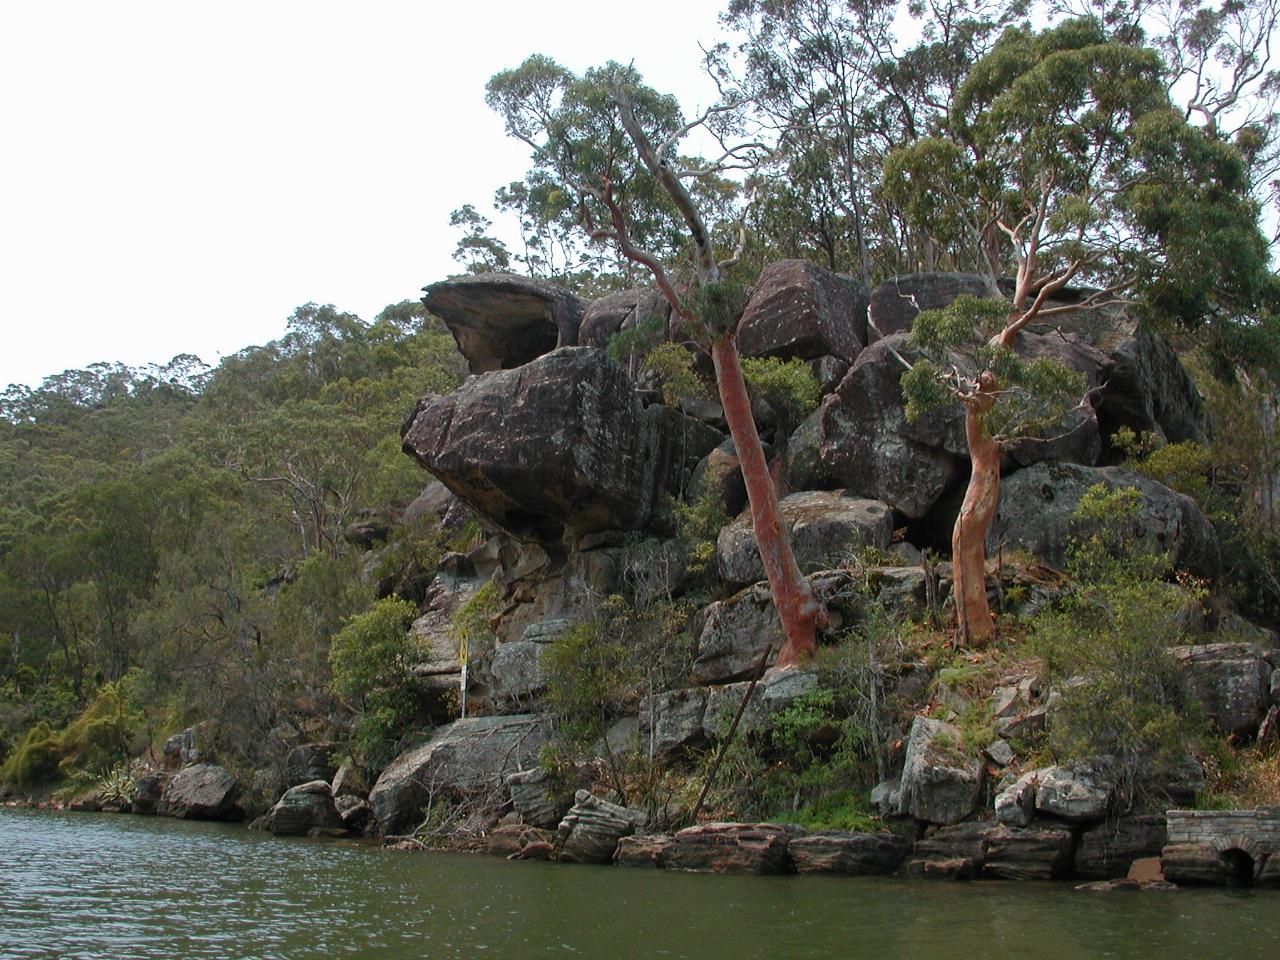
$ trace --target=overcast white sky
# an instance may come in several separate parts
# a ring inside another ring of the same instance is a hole
[[[714,91],[700,73],[698,45],[720,37],[716,16],[724,0],[649,0],[629,5],[573,0],[487,0],[475,3],[392,2],[128,0],[0,0],[0,383],[37,384],[44,376],[103,360],[143,365],[188,351],[215,365],[220,356],[279,336],[293,307],[308,301],[332,304],[370,319],[386,304],[417,296],[420,287],[459,269],[450,256],[459,233],[448,225],[448,212],[468,201],[486,205],[496,187],[524,174],[528,149],[504,136],[499,119],[484,105],[484,84],[492,74],[541,51],[576,70],[610,59],[633,60],[653,86],[679,93],[687,110],[710,101]]]

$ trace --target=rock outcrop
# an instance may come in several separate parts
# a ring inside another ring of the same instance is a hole
[[[1022,548],[1054,567],[1065,568],[1071,538],[1085,536],[1089,533],[1073,520],[1074,511],[1087,490],[1099,482],[1110,489],[1135,488],[1142,495],[1130,542],[1137,548],[1153,552],[1167,552],[1177,566],[1203,577],[1216,577],[1221,565],[1217,536],[1212,526],[1192,499],[1133,471],[1117,467],[1094,468],[1068,463],[1034,465],[1007,478],[1002,482],[1000,503],[986,541],[989,555],[1003,542],[1005,549]]]
[[[549,282],[511,274],[487,273],[441,281],[425,287],[422,301],[429,311],[444,320],[473,373],[516,368],[558,347],[576,345],[583,312],[583,303],[567,290]]]
[[[837,831],[822,831],[791,839],[787,848],[797,873],[823,873],[853,876],[885,874],[894,872],[901,864],[910,850],[910,844],[903,838],[890,833],[853,833]]]
[[[383,772],[370,792],[369,799],[382,834],[395,834],[414,827],[420,820],[424,806],[433,797],[450,798],[498,790],[507,774],[528,768],[551,735],[547,718],[537,715],[514,715],[462,719],[438,729],[429,741],[400,755]]]
[[[660,495],[680,493],[695,465],[724,439],[722,433],[664,406],[643,407],[625,373],[592,348],[565,348],[513,369],[473,378],[448,396],[423,398],[403,434],[404,449],[464,500],[513,533],[555,540],[566,526],[577,532],[639,529],[652,520]]]
[[[945,825],[955,824],[965,819],[974,811],[982,785],[983,769],[980,756],[965,747],[959,728],[940,720],[917,715],[913,721],[908,740],[900,787],[899,812],[930,823]]]
[[[235,820],[243,819],[243,812],[238,805],[239,784],[232,773],[219,765],[208,763],[195,763],[185,767],[170,779],[156,808],[156,814],[186,819]]]
[[[834,568],[855,555],[861,547],[872,547],[883,550],[890,545],[893,528],[892,513],[883,502],[842,495],[838,492],[811,491],[790,494],[779,502],[779,513],[790,534],[793,553],[803,573]],[[751,514],[748,509],[721,530],[717,544],[720,577],[731,584],[744,585],[762,581],[765,575],[756,542]]]
[[[784,873],[788,864],[787,849],[793,832],[784,825],[761,823],[707,823],[686,828],[676,833],[673,844],[664,851],[663,858],[667,869],[693,872],[763,875]]]
[[[879,284],[870,292],[867,343],[898,333],[908,333],[915,316],[924,311],[944,307],[963,294],[986,298],[995,295],[986,279],[976,274],[946,273],[933,272],[899,275]]]
[[[852,361],[866,343],[868,293],[859,281],[837,274],[804,260],[785,260],[769,264],[761,272],[738,326],[737,337],[738,349],[743,356],[812,359],[831,356]]]
[[[1271,658],[1255,643],[1213,643],[1172,647],[1169,652],[1180,665],[1190,691],[1200,702],[1207,716],[1226,734],[1240,736],[1253,736],[1271,703],[1270,682],[1273,668]]]

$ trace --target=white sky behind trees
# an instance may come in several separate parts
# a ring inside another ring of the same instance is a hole
[[[529,53],[543,52],[576,71],[612,59],[634,63],[655,88],[678,94],[687,111],[714,99],[714,87],[701,75],[699,46],[723,37],[716,19],[724,0],[648,0],[640,6],[573,0],[489,0],[479,3],[297,0],[159,0],[0,0],[0,383],[38,384],[45,376],[106,360],[141,366],[191,352],[215,366],[221,356],[280,336],[294,307],[311,300],[371,318],[385,305],[419,295],[419,287],[461,269],[451,256],[460,232],[447,224],[450,211],[470,201],[484,212],[496,187],[522,177],[528,166],[528,148],[504,135],[500,119],[484,105],[484,85],[494,72],[518,65]]]

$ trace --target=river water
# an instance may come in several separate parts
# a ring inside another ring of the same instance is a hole
[[[366,843],[277,839],[236,826],[125,816],[0,809],[0,958],[219,960],[331,958],[681,958],[741,960],[976,958],[1229,958],[1280,957],[1280,891],[1194,891],[1088,894],[1065,884],[961,883],[807,877],[762,878],[685,875],[633,869],[508,862],[479,856],[384,851]]]

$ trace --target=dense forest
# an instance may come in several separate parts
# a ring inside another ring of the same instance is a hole
[[[705,58],[723,98],[696,116],[618,63],[575,74],[539,55],[493,77],[488,101],[532,152],[528,174],[496,190],[493,208],[513,225],[499,230],[473,202],[453,213],[462,272],[517,271],[591,297],[650,283],[652,273],[618,239],[646,249],[683,291],[697,287],[699,240],[608,104],[622,92],[631,115],[665,138],[654,151],[682,180],[713,245],[728,251],[723,281],[747,289],[766,263],[797,257],[872,285],[903,273],[956,270],[988,278],[993,289],[1022,277],[1031,296],[1087,287],[1083,307],[1122,304],[1176,343],[1209,406],[1215,432],[1207,445],[1130,434],[1107,454],[1195,499],[1218,529],[1226,570],[1214,588],[1177,583],[1209,611],[1237,611],[1260,625],[1280,622],[1276,407],[1280,391],[1280,288],[1273,267],[1280,185],[1280,74],[1270,59],[1280,2],[1057,2],[1030,12],[1024,2],[731,0],[722,18],[726,36]],[[452,391],[468,372],[448,330],[420,304],[404,300],[367,322],[332,306],[299,306],[281,340],[242,351],[211,369],[192,356],[137,370],[108,362],[50,377],[38,388],[9,387],[0,407],[0,762],[11,787],[83,789],[187,726],[201,724],[203,746],[248,777],[300,741],[340,742],[376,771],[406,736],[431,722],[389,691],[406,653],[380,643],[403,634],[442,558],[479,535],[476,525],[444,531],[432,516],[404,513],[430,478],[400,448],[399,427],[422,396]],[[644,343],[644,329],[622,333],[612,355],[646,366],[672,397],[706,392],[707,369],[665,344]],[[1130,581],[1102,599],[1137,604],[1152,575],[1084,552],[1077,571]],[[962,308],[936,320],[933,347],[951,349],[993,317]],[[1083,630],[1068,608],[1039,625],[1049,660]],[[950,401],[944,372],[916,378],[913,416]],[[1035,394],[1042,386],[1006,365],[998,371]],[[747,373],[756,395],[770,388],[768,370]]]

